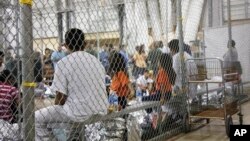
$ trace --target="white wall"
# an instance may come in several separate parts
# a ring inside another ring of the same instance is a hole
[[[238,51],[239,59],[241,62],[243,69],[243,77],[242,77],[244,81],[250,81],[250,39],[250,24],[241,25],[233,26],[232,31],[233,35],[233,39],[234,39],[236,43],[236,47]],[[223,55],[226,51],[227,50],[228,32],[228,28],[226,27],[222,27],[220,28],[216,28],[210,29],[212,28],[205,29],[205,45],[207,46],[206,51],[206,57],[223,57]]]

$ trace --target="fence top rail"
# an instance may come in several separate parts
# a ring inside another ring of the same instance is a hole
[[[149,108],[160,106],[161,106],[161,103],[158,101],[154,101],[150,102],[145,102],[130,106],[123,110],[119,112],[115,112],[105,115],[94,115],[87,120],[78,122],[69,122],[64,124],[80,124],[84,125],[91,124],[96,122],[110,119],[122,116],[123,115],[131,113],[136,111],[143,110]],[[202,91],[197,93],[197,95],[199,95],[204,94],[208,92],[210,93],[216,91],[221,90],[225,87],[221,86],[223,87],[219,87],[211,89],[210,89],[207,91]],[[243,85],[250,84],[250,81],[246,81],[241,83]],[[53,123],[55,123],[54,121]]]

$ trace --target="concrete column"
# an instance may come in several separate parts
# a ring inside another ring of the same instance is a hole
[[[137,28],[136,27],[137,31],[136,30],[137,34],[137,38],[136,45],[144,44],[146,47],[145,49],[147,52],[148,48],[147,50],[148,44],[148,32],[147,17],[146,2],[144,1],[136,1],[135,6],[135,20]]]
[[[162,36],[161,27],[160,19],[159,8],[158,1],[154,0],[148,0],[148,9],[150,17],[151,25],[153,32],[153,38],[156,42],[157,41],[161,40],[161,34]]]
[[[129,54],[133,54],[135,50],[136,42],[136,38],[137,34],[136,36],[137,27],[135,23],[135,11],[134,13],[135,4],[131,2],[128,1],[130,0],[125,0],[125,4],[126,20],[127,29],[126,32],[127,46],[127,50]]]
[[[162,27],[163,37],[163,41],[166,45],[168,42],[168,35],[167,37],[168,33],[168,0],[160,0],[161,15]]]

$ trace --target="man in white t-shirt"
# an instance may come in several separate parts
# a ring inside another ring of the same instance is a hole
[[[182,89],[182,77],[181,62],[181,58],[179,50],[179,40],[175,39],[171,41],[170,40],[169,46],[171,53],[173,57],[173,67],[176,73],[176,77],[175,86],[174,84],[175,89]],[[192,60],[188,61],[188,63],[185,62],[189,59],[192,59],[192,55],[191,57],[187,52],[184,52],[184,56],[185,66],[187,76],[196,76],[194,75],[198,73],[197,67],[194,61]],[[189,86],[189,95],[192,100],[196,95],[197,91],[197,84],[195,83],[191,83]]]
[[[44,108],[39,110],[35,112],[36,132],[36,140],[44,141],[49,140],[49,135],[52,135],[47,128],[47,125],[53,123],[68,123],[73,121],[78,122],[84,121],[90,118],[95,115],[100,114],[106,114],[108,105],[108,100],[106,96],[105,77],[105,70],[104,68],[97,58],[83,51],[84,49],[84,34],[81,30],[73,28],[68,31],[65,36],[65,43],[67,48],[70,52],[70,54],[62,59],[57,63],[57,67],[55,71],[54,78],[53,82],[51,87],[52,91],[56,92],[55,105]]]

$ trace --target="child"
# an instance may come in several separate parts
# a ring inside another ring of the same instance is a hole
[[[156,94],[147,97],[143,97],[143,101],[158,101],[162,100],[165,101],[169,99],[170,99],[172,90],[172,85],[174,85],[176,76],[176,74],[173,69],[172,67],[173,63],[172,64],[172,59],[171,55],[167,54],[162,54],[160,58],[158,66],[159,66],[159,69],[155,80]]]
[[[127,100],[129,97],[129,95],[133,95],[133,91],[129,78],[129,76],[126,70],[126,63],[125,59],[121,54],[117,52],[112,52],[110,58],[110,69],[112,81],[111,80],[110,90],[110,94],[113,95],[117,95],[118,99],[118,110],[125,109],[127,104]]]
[[[149,71],[147,70],[145,70],[143,75],[140,75],[136,82],[136,87],[137,85],[136,91],[136,95],[138,98],[144,96],[146,96],[148,89],[148,85]]]
[[[12,86],[14,79],[14,78],[8,70],[4,70],[4,71],[0,73],[0,119],[2,119],[11,123],[14,123],[18,121],[15,119],[15,115],[17,111],[16,111],[19,101],[19,93],[17,89],[13,86]]]

